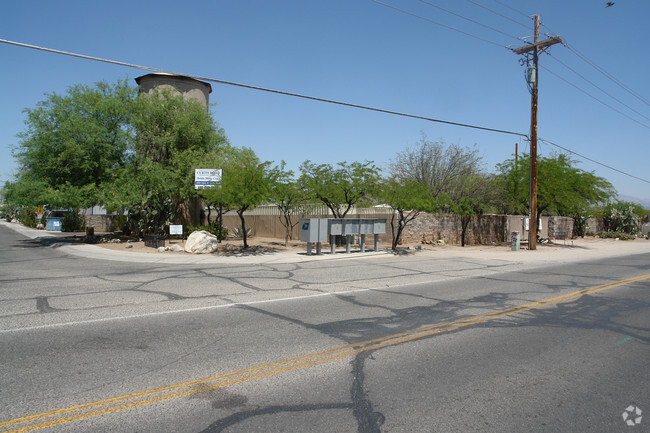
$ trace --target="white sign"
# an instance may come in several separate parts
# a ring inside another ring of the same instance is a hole
[[[197,190],[209,188],[213,186],[221,183],[222,171],[221,169],[195,169],[195,189]]]
[[[182,235],[183,233],[183,225],[170,225],[169,228],[169,234],[172,235]]]

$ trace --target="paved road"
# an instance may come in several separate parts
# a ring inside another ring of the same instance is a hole
[[[0,348],[0,431],[122,432],[319,431],[399,432],[534,431],[647,431],[646,420],[631,428],[624,423],[622,413],[630,404],[649,411],[650,254],[618,259],[525,270],[515,263],[492,260],[376,256],[369,259],[342,259],[285,264],[175,265],[109,262],[69,256],[59,248],[44,247],[0,227]]]

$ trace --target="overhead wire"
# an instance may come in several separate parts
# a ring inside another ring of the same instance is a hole
[[[530,15],[523,12],[503,2],[499,0],[492,0],[499,4],[527,18],[530,18]]]
[[[619,173],[633,178],[640,181],[650,184],[650,180],[645,179],[631,174],[618,169],[609,165],[605,164],[581,154],[557,144],[548,140],[543,139],[538,137],[538,140],[572,154],[591,162],[609,169]]]
[[[180,75],[199,80],[277,94],[332,104],[388,114],[456,126],[498,133],[520,136],[526,136],[526,134],[518,132],[486,127],[410,114],[384,109],[339,101],[272,89],[195,75],[181,73],[119,61],[107,59],[38,46],[4,39],[0,39],[0,42],[12,45],[69,56],[112,64],[164,74],[175,75]]]
[[[538,138],[539,141],[556,147],[591,162],[619,173],[650,184],[650,181],[620,170],[574,151],[550,141]],[[638,124],[650,129],[650,126],[644,124],[597,98],[545,67],[541,67],[556,77],[601,103]],[[373,1],[401,12],[424,20],[432,22],[437,25],[441,25],[444,27],[449,27],[418,15],[375,0],[371,0]],[[493,0],[496,2],[514,11],[527,18],[530,18],[530,16],[498,0]],[[466,34],[465,32],[454,29],[452,29],[461,33]],[[472,3],[482,7],[471,0],[467,0]],[[495,45],[499,45],[493,42],[489,42]],[[545,27],[552,32],[551,28]],[[483,39],[473,36],[471,36],[479,39]],[[491,11],[499,15],[499,13]],[[429,2],[421,1],[425,3]]]
[[[571,67],[554,56],[549,52],[547,52],[548,56],[553,59],[585,81],[590,84],[601,92],[613,99],[638,115],[650,121],[650,117],[647,116],[631,107],[622,101],[603,89],[581,74]]]
[[[566,44],[566,40],[563,45],[571,52],[577,56],[586,63],[591,66],[603,75],[609,79],[636,98],[647,105],[650,105],[650,101],[627,86],[615,77],[589,59],[567,43]]]
[[[455,16],[472,23],[487,29],[516,40],[521,40],[521,38],[505,32],[491,26],[484,24],[480,22],[457,13],[444,8],[428,1],[424,0],[419,1],[423,3],[447,13]]]
[[[529,30],[529,26],[511,18],[492,9],[479,3],[472,0],[465,0],[475,5],[496,15],[507,20],[519,25]]]
[[[371,0],[373,2],[407,15],[409,15],[428,22],[437,25],[464,35],[481,41],[493,45],[504,48],[509,49],[507,46],[464,31],[436,21],[431,19],[397,7],[377,0]]]
[[[621,111],[609,104],[594,96],[588,92],[573,83],[562,77],[558,74],[540,64],[539,67],[545,70],[559,79],[563,81],[596,101],[620,114],[638,124],[646,128],[650,129],[650,125],[648,125],[636,119]]]
[[[516,132],[461,123],[448,121],[371,107],[293,93],[270,89],[195,75],[184,74],[146,66],[70,52],[23,43],[4,39],[0,39],[1,43],[57,54],[106,63],[170,75],[179,75],[199,80],[267,92],[338,105],[405,117],[446,124],[491,132],[518,136],[522,138],[529,138],[527,134]],[[625,172],[597,161],[549,141],[538,138],[539,140],[609,169],[644,182],[650,183],[649,181]]]

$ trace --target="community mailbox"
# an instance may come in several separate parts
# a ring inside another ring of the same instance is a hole
[[[314,243],[327,242],[328,240],[328,220],[326,219],[312,218],[300,219],[300,238],[302,242]]]
[[[342,235],[343,233],[343,219],[328,219],[329,229],[329,234],[332,235]]]
[[[384,219],[376,219],[371,221],[373,221],[373,234],[385,234],[386,232],[386,220]]]
[[[343,235],[354,235],[359,234],[359,220],[357,219],[344,219],[342,220],[343,224]]]

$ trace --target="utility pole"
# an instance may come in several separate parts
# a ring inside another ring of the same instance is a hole
[[[540,19],[539,15],[534,15],[534,43],[512,50],[517,54],[528,54],[532,53],[533,67],[533,75],[531,95],[530,162],[530,185],[529,208],[529,215],[530,220],[528,241],[530,250],[535,250],[537,242],[536,238],[537,234],[538,218],[537,211],[537,122],[538,100],[538,56],[547,48],[558,43],[563,43],[560,37],[555,37],[539,41],[539,35]]]

